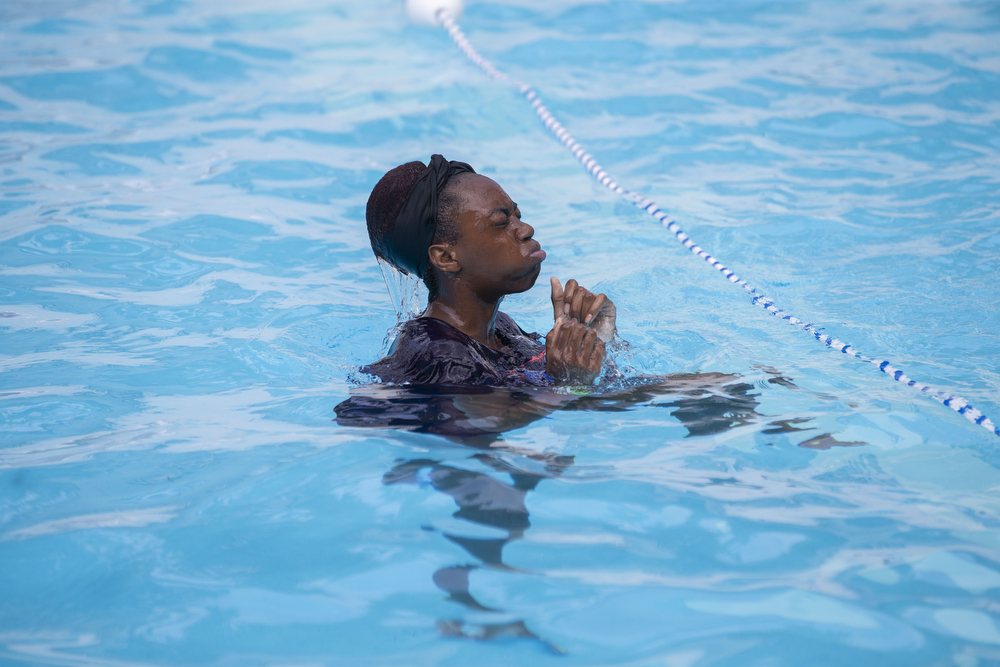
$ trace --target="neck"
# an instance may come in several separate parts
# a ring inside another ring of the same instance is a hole
[[[495,335],[495,322],[500,303],[500,298],[492,299],[484,298],[470,289],[466,284],[456,280],[441,280],[438,298],[429,304],[423,315],[444,321],[477,341],[494,349],[500,349],[502,345]]]

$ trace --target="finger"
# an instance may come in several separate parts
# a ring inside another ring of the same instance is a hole
[[[560,340],[565,338],[565,333],[564,331],[566,322],[564,318],[557,318],[553,328],[547,337],[547,346],[549,336],[551,336],[551,345],[556,348],[560,347]]]
[[[590,331],[582,325],[576,324],[573,328],[572,333],[572,337],[569,342],[569,348],[573,355],[576,365],[583,365],[586,361],[587,357],[582,353],[583,345],[583,340]]]
[[[578,286],[574,293],[570,312],[581,322],[584,318],[584,313],[582,312],[582,308],[584,299],[590,292],[584,288]]]
[[[562,375],[565,362],[562,348],[559,345],[559,340],[562,330],[562,317],[555,320],[555,325],[546,337],[546,371],[555,376],[560,376]]]
[[[606,354],[606,346],[603,340],[598,338],[591,357],[591,362],[590,369],[594,370],[598,370],[602,367]]]
[[[568,316],[574,316],[571,307],[571,302],[578,287],[578,283],[575,279],[571,279],[565,284],[564,299],[564,313]]]
[[[557,346],[548,346],[546,350],[546,369],[551,372],[564,364],[564,358]]]
[[[554,319],[559,320],[565,314],[564,307],[564,290],[559,280],[554,276],[550,278],[551,294],[551,298],[554,314]]]
[[[586,310],[586,314],[584,318],[584,323],[589,325],[600,312],[607,301],[607,297],[603,294],[604,293],[597,295]]]
[[[588,290],[586,290],[582,299],[579,314],[579,319],[581,323],[587,324],[585,321],[590,305],[596,296]]]
[[[593,355],[595,344],[598,339],[596,333],[593,329],[587,329],[586,333],[581,342],[580,351],[582,365],[590,366]]]
[[[602,295],[596,295],[593,293],[588,291],[586,298],[583,301],[580,314],[581,320],[584,324],[589,325],[597,315],[598,309],[595,309],[594,305]]]
[[[556,336],[555,344],[556,348],[560,350],[561,353],[565,352],[569,340],[573,329],[572,325],[566,319],[561,319],[556,323],[559,329]]]

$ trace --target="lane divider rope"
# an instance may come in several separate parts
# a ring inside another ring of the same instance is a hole
[[[498,70],[476,51],[454,20],[444,9],[436,13],[436,18],[465,56],[494,80],[513,84],[528,101],[546,127],[576,158],[598,182],[626,199],[662,223],[684,247],[722,274],[729,282],[741,287],[750,294],[752,304],[762,307],[771,314],[809,333],[819,342],[830,348],[872,365],[894,380],[907,385],[950,408],[970,421],[1000,436],[1000,427],[963,398],[933,388],[910,378],[902,371],[892,366],[889,361],[865,356],[849,344],[821,333],[821,328],[792,316],[776,306],[774,302],[690,239],[684,231],[651,200],[618,184],[555,118],[530,86]]]

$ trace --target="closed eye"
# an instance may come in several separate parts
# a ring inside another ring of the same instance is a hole
[[[509,223],[509,219],[511,214],[511,210],[509,208],[501,206],[502,207],[497,207],[490,211],[489,217],[493,217],[497,214],[503,214],[503,220],[495,222],[495,226],[500,227],[504,227]]]
[[[502,214],[505,220],[496,222],[495,226],[502,228],[508,225],[512,214],[519,220],[521,220],[521,213],[516,203],[513,203],[513,211],[509,208],[505,206],[500,206],[491,210],[489,215],[492,217],[496,214]]]

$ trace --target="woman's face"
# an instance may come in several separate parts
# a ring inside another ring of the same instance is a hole
[[[458,183],[459,211],[454,220],[459,233],[459,240],[453,247],[461,269],[456,277],[469,282],[481,296],[490,300],[508,294],[526,291],[535,283],[546,255],[538,242],[533,239],[534,229],[520,219],[520,211],[517,205],[498,184],[489,178],[478,174],[463,174]]]

